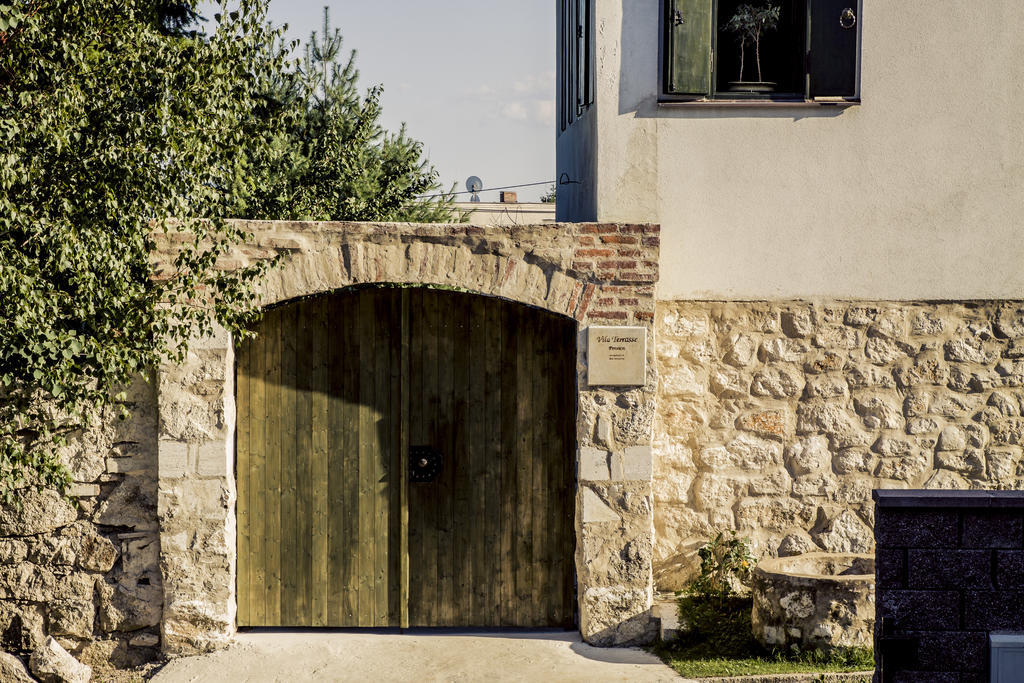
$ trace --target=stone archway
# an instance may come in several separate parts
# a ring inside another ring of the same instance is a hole
[[[244,224],[254,239],[221,262],[224,268],[238,267],[251,260],[284,254],[283,264],[269,275],[258,289],[262,306],[359,284],[386,283],[445,285],[536,306],[577,320],[581,326],[577,342],[577,427],[576,564],[580,626],[584,639],[599,645],[638,643],[654,637],[651,618],[653,517],[651,443],[657,381],[653,352],[654,285],[658,272],[659,234],[658,226],[571,224],[502,228],[450,225],[253,222]],[[230,335],[222,332],[195,345],[184,365],[161,368],[158,387],[160,424],[158,508],[164,593],[162,644],[168,654],[190,654],[225,646],[235,632],[234,352]],[[588,386],[586,332],[588,325],[636,326],[646,329],[648,359],[645,385],[633,387]]]

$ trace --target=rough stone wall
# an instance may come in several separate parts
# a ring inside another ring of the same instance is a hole
[[[136,664],[156,657],[162,608],[162,585],[158,563],[159,539],[156,512],[156,398],[154,385],[140,380],[129,390],[127,401],[133,418],[123,421],[112,414],[72,437],[60,455],[74,479],[71,504],[52,491],[23,491],[21,508],[0,507],[0,649],[24,656],[41,647],[49,635],[82,661],[103,666]]]
[[[169,654],[195,654],[227,646],[235,630],[235,567],[236,561],[234,455],[234,349],[230,335],[220,327],[213,336],[194,342],[181,366],[162,366],[159,375],[159,453],[158,512],[161,534],[160,567],[164,583],[164,617],[161,623],[162,650]]]
[[[753,540],[757,555],[774,556],[814,551],[869,552],[874,550],[872,488],[1021,489],[1024,424],[1024,305],[1009,302],[897,303],[828,301],[768,303],[659,302],[656,326],[660,386],[655,441],[655,581],[660,590],[681,589],[696,570],[695,550],[718,530],[735,528]]]

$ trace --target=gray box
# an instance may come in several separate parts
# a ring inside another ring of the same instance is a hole
[[[1024,633],[1009,633],[997,632],[990,634],[991,670],[990,679],[991,683],[1024,683]]]

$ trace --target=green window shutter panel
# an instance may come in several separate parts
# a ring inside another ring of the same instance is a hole
[[[665,24],[667,33],[666,92],[676,95],[711,95],[711,59],[713,24],[713,0],[665,0],[666,13]]]
[[[857,0],[811,0],[810,53],[809,57],[810,73],[810,97],[856,97],[857,82],[858,46],[862,23]]]

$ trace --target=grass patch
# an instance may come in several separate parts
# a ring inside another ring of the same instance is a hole
[[[825,655],[819,652],[791,652],[767,651],[752,638],[750,617],[752,602],[750,598],[732,597],[719,600],[685,596],[680,599],[681,613],[685,622],[692,625],[692,631],[674,643],[658,643],[651,650],[682,676],[692,678],[718,676],[800,673],[834,673],[872,670],[875,666],[871,649],[854,648]]]

